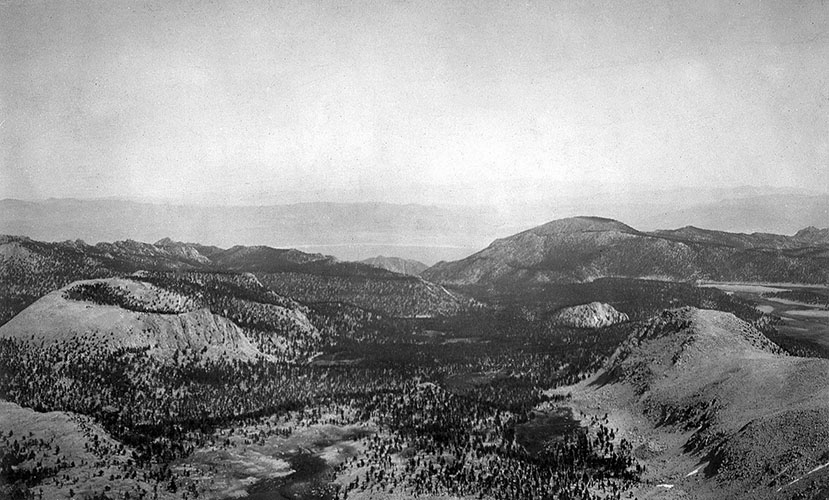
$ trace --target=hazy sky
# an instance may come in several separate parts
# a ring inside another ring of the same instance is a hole
[[[508,201],[514,196],[553,198],[568,194],[684,185],[767,185],[829,190],[829,11],[825,2],[706,1],[370,2],[140,2],[0,1],[0,198],[89,197],[137,197],[228,202],[305,199],[474,202]]]

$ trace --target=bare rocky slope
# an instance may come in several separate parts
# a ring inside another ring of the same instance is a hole
[[[678,281],[709,280],[822,283],[829,280],[829,247],[812,230],[793,236],[761,234],[738,234],[687,227],[683,229],[648,233],[639,231],[618,221],[596,217],[574,217],[554,221],[494,242],[484,250],[458,261],[439,263],[421,273],[425,279],[444,284],[471,285],[504,292],[508,292],[551,283],[585,282],[604,277],[617,277],[663,279]]]
[[[572,388],[572,405],[582,414],[605,418],[620,431],[616,434],[634,444],[636,456],[647,466],[646,483],[637,494],[637,498],[823,498],[829,490],[829,360],[786,356],[782,350],[748,324],[725,312],[687,308],[667,311],[638,329],[614,354],[603,371],[594,378]]]
[[[557,324],[579,328],[601,328],[628,321],[629,319],[628,315],[618,311],[609,304],[598,302],[590,302],[592,303],[578,305],[564,308],[554,313],[551,318],[553,322]]]
[[[0,327],[0,338],[10,338],[28,341],[41,345],[81,343],[90,344],[108,351],[123,349],[148,349],[150,354],[163,358],[173,357],[177,352],[213,358],[252,360],[265,355],[244,329],[228,318],[216,313],[189,297],[165,290],[137,279],[110,278],[75,282],[41,298]],[[287,310],[282,316],[310,337],[318,333],[301,311]]]

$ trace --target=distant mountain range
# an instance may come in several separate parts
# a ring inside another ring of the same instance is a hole
[[[424,278],[440,283],[458,285],[473,285],[501,291],[530,286],[541,286],[547,283],[584,282],[603,277],[623,277],[661,279],[677,281],[708,280],[822,283],[829,282],[829,241],[826,230],[807,228],[792,236],[759,233],[743,234],[705,230],[689,226],[681,229],[643,232],[615,220],[595,217],[575,217],[554,221],[494,242],[487,248],[464,259],[453,262],[441,262],[421,273]]]
[[[470,305],[469,299],[414,276],[402,274],[359,262],[342,262],[330,256],[291,249],[279,249],[266,246],[234,246],[226,249],[194,243],[181,243],[165,237],[153,244],[129,240],[106,242],[90,245],[80,240],[57,242],[41,242],[25,237],[0,235],[0,325],[36,299],[78,280],[124,276],[137,272],[167,272],[186,271],[210,273],[250,273],[276,293],[304,302],[342,302],[394,316],[426,316],[456,312]]]
[[[44,241],[57,241],[80,238],[89,242],[125,240],[156,241],[166,236],[179,241],[192,241],[224,247],[265,245],[337,256],[341,260],[360,261],[380,254],[429,263],[462,259],[493,241],[554,219],[589,214],[620,220],[640,229],[651,230],[689,225],[723,231],[751,233],[756,232],[791,234],[806,226],[824,227],[829,219],[829,195],[790,190],[746,189],[692,189],[610,194],[586,197],[574,195],[567,198],[544,201],[517,190],[513,199],[493,201],[493,206],[426,205],[381,203],[301,203],[285,205],[242,206],[193,205],[139,202],[114,199],[98,200],[53,199],[40,201],[0,200],[0,234],[18,234]]]
[[[629,217],[622,213],[613,216],[635,224],[640,227],[655,228],[675,227],[690,224],[700,227],[737,232],[768,232],[789,234],[803,227],[812,226],[824,227],[829,219],[829,195],[783,194],[766,194],[731,198],[726,196],[721,199],[683,207],[683,194],[677,193],[675,199],[676,209],[655,206],[655,210],[641,213],[637,216]],[[692,190],[685,194],[693,201],[695,194]]]
[[[829,230],[808,227],[791,236],[763,233],[747,234],[708,230],[690,226],[678,229],[642,232],[616,220],[597,217],[576,217],[557,220],[496,241],[483,250],[455,262],[441,262],[429,268],[404,259],[378,258],[362,262],[342,262],[329,255],[263,246],[235,246],[224,248],[163,238],[153,244],[127,240],[90,245],[78,239],[52,243],[14,236],[0,236],[0,279],[4,284],[0,321],[4,321],[40,296],[80,279],[120,276],[140,270],[167,271],[251,272],[275,292],[304,302],[345,302],[394,316],[421,316],[455,312],[471,304],[468,299],[439,285],[467,286],[502,293],[523,292],[552,283],[581,283],[605,277],[639,278],[678,281],[705,280],[822,283],[829,282]]]
[[[168,236],[175,240],[227,247],[238,245],[295,248],[310,253],[333,254],[343,260],[361,260],[380,254],[415,259],[431,263],[444,259],[462,258],[501,234],[508,234],[524,227],[502,227],[497,214],[490,209],[375,203],[311,203],[263,206],[195,206],[158,204],[113,200],[61,200],[34,201],[0,200],[0,234],[18,234],[45,241],[58,241],[79,238],[89,242],[125,240],[155,241]]]

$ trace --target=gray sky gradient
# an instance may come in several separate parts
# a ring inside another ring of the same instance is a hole
[[[0,198],[121,197],[226,203],[317,201],[382,201],[510,204],[518,196],[552,200],[562,196],[683,186],[787,186],[829,192],[829,6],[820,1],[713,1],[361,2],[133,2],[108,0],[101,2],[0,1]]]

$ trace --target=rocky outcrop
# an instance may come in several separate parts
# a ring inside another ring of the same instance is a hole
[[[552,316],[553,322],[560,325],[581,328],[601,328],[628,321],[629,317],[624,313],[620,312],[608,304],[599,302],[591,302],[593,303],[579,305],[565,308],[558,311]]]

